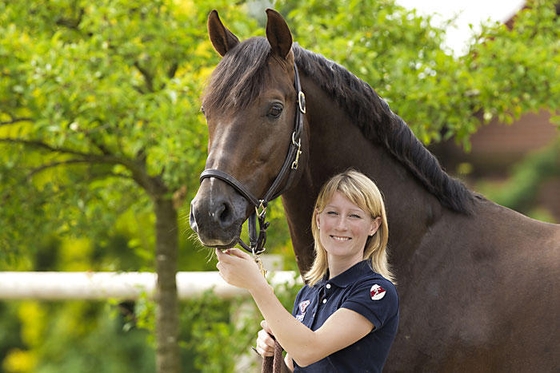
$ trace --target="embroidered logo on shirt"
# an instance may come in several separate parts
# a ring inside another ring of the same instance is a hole
[[[380,300],[385,296],[386,292],[386,290],[379,285],[377,284],[375,284],[371,287],[370,292],[370,296],[372,300]]]
[[[300,301],[298,308],[299,306],[300,313],[305,314],[305,312],[310,303],[310,300],[306,300],[301,302]]]
[[[302,323],[306,313],[306,310],[310,304],[310,300],[306,300],[299,303],[298,308],[299,311],[297,315],[296,314],[296,319]]]

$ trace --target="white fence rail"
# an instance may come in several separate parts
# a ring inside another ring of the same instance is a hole
[[[0,299],[35,299],[39,300],[100,299],[116,298],[121,299],[136,299],[144,294],[150,297],[154,295],[157,277],[155,273],[144,272],[5,272],[0,272]],[[179,299],[189,299],[200,295],[209,290],[213,290],[216,295],[222,298],[249,295],[246,291],[227,284],[215,270],[211,272],[178,272],[176,277]],[[274,286],[285,284],[291,285],[301,281],[294,271],[271,271],[268,276],[269,282]]]

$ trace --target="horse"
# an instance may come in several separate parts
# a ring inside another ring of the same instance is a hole
[[[221,21],[215,10],[208,15],[209,37],[215,49],[222,57],[212,74],[202,98],[203,109],[209,132],[208,155],[198,192],[191,203],[190,224],[204,246],[225,248],[237,245],[245,220],[253,218],[273,197],[281,196],[299,271],[304,274],[314,258],[310,224],[312,211],[319,189],[331,176],[351,168],[363,172],[376,182],[384,195],[388,215],[390,263],[397,277],[401,317],[399,329],[384,370],[388,372],[560,372],[560,293],[557,284],[560,279],[560,225],[537,221],[488,200],[445,172],[438,161],[414,135],[407,125],[369,85],[338,64],[295,43],[287,23],[277,11],[267,9],[266,37],[252,37],[241,42]]]

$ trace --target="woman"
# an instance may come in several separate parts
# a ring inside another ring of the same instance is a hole
[[[381,372],[397,330],[399,315],[397,294],[387,260],[388,225],[382,196],[376,185],[366,176],[354,170],[350,170],[335,176],[324,185],[317,199],[312,219],[312,232],[315,242],[316,257],[311,268],[305,275],[306,284],[297,295],[292,315],[284,309],[251,256],[237,249],[216,250],[219,262],[217,266],[223,278],[232,285],[248,289],[265,319],[260,325],[264,328],[258,333],[257,350],[261,356],[272,356],[275,337],[287,353],[285,363],[294,372]]]

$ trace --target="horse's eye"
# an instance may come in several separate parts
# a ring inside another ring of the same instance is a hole
[[[204,106],[201,106],[200,109],[201,113],[205,115],[206,114],[205,111]]]
[[[267,114],[267,117],[276,119],[276,118],[280,117],[281,114],[283,110],[283,105],[279,103],[274,103],[270,108]]]

